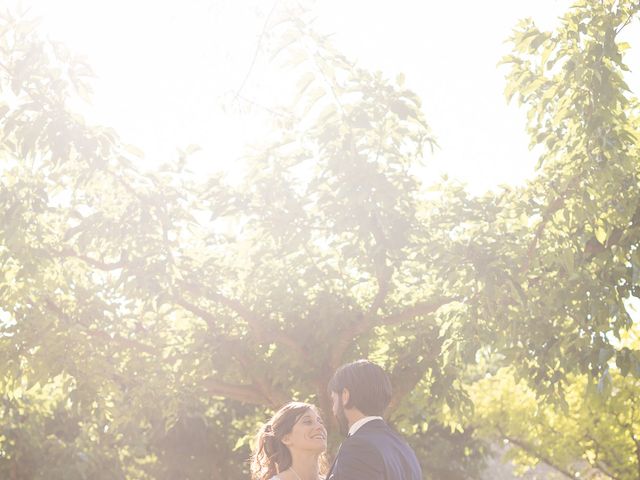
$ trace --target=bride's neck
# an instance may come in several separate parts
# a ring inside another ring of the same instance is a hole
[[[293,455],[292,462],[292,467],[295,472],[300,478],[300,480],[317,480],[319,477],[319,454],[311,454],[305,452],[306,454]]]

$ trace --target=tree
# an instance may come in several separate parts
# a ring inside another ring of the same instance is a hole
[[[442,306],[458,300],[437,286],[424,262],[426,220],[420,212],[420,184],[412,169],[433,141],[415,95],[398,83],[354,66],[300,21],[292,20],[282,25],[287,56],[298,57],[300,101],[272,144],[247,161],[245,182],[235,189],[218,176],[201,181],[188,173],[182,160],[143,174],[135,163],[136,149],[123,144],[112,129],[90,125],[68,108],[68,99],[89,88],[82,77],[90,72],[62,48],[39,40],[33,25],[8,17],[4,21],[2,92],[4,96],[3,143],[1,256],[4,267],[1,289],[3,312],[1,343],[4,391],[13,393],[1,419],[7,423],[54,385],[55,408],[29,410],[29,417],[38,424],[66,416],[74,428],[64,445],[78,461],[69,467],[78,475],[153,478],[196,477],[221,466],[206,464],[207,453],[184,441],[197,437],[211,449],[213,427],[226,432],[213,457],[231,464],[224,476],[239,475],[248,452],[242,441],[268,409],[294,398],[315,400],[329,413],[326,385],[333,370],[346,360],[362,356],[375,357],[391,371],[396,390],[394,409],[430,369],[430,382],[440,388],[446,401],[453,373],[443,374],[437,313]],[[61,442],[57,430],[33,435],[31,444],[6,434],[3,441],[3,472],[10,478],[54,474],[55,454],[23,471],[22,458],[38,443]],[[101,468],[104,457],[117,464],[110,471]]]
[[[327,380],[339,364],[360,357],[371,357],[390,371],[395,391],[389,415],[420,451],[426,475],[468,478],[477,474],[485,446],[480,432],[492,432],[490,412],[474,424],[473,401],[484,406],[482,397],[469,397],[467,385],[479,358],[489,356],[548,400],[560,401],[580,380],[608,391],[611,380],[640,374],[639,348],[616,343],[633,324],[624,302],[637,293],[638,233],[636,102],[626,93],[618,34],[637,9],[624,1],[576,4],[557,33],[546,35],[525,22],[516,30],[508,90],[528,108],[533,143],[544,148],[538,175],[526,186],[474,198],[453,181],[425,184],[416,171],[435,142],[420,107],[420,99],[403,85],[402,75],[393,80],[354,65],[311,28],[306,15],[291,15],[270,27],[281,46],[273,53],[290,67],[298,98],[274,117],[273,140],[245,159],[239,185],[218,174],[202,179],[189,172],[187,154],[151,172],[143,172],[136,161],[137,149],[127,145],[109,128],[89,124],[68,106],[87,89],[88,68],[59,46],[40,40],[34,26],[23,19],[3,18],[1,45],[2,139],[0,258],[3,266],[0,281],[0,383],[7,396],[0,418],[0,472],[11,479],[42,476],[109,478],[239,477],[246,474],[247,441],[266,411],[292,398],[316,402],[328,413]],[[458,458],[444,470],[429,441]],[[75,460],[63,471],[54,469],[60,453]],[[35,451],[43,462],[26,461]]]
[[[620,40],[624,28],[637,16],[638,6],[629,2],[578,2],[564,17],[562,26],[555,33],[540,32],[531,22],[523,21],[513,35],[514,54],[504,60],[511,69],[506,93],[527,107],[532,145],[541,148],[539,174],[509,207],[513,221],[522,221],[521,261],[513,263],[502,295],[488,296],[500,322],[512,329],[506,343],[493,351],[505,356],[497,364],[510,366],[474,385],[472,398],[477,410],[477,420],[489,437],[510,442],[515,463],[526,466],[543,461],[557,470],[561,476],[575,478],[589,470],[607,478],[638,478],[637,403],[640,356],[637,342],[624,341],[638,327],[626,306],[632,296],[637,297],[638,243],[638,143],[637,101],[624,80],[623,52],[630,46]],[[539,393],[555,393],[555,403],[546,403]],[[509,233],[519,229],[507,226]]]
[[[535,393],[522,382],[517,382],[509,368],[502,369],[493,376],[481,380],[473,385],[473,399],[476,410],[476,423],[482,436],[509,447],[506,457],[525,471],[541,463],[548,464],[557,474],[558,478],[600,478],[637,479],[640,471],[640,431],[640,411],[637,404],[637,397],[640,386],[638,379],[632,376],[622,377],[616,367],[611,366],[612,376],[616,387],[606,396],[589,387],[590,381],[585,374],[571,378],[565,392],[566,406],[540,402]]]
[[[538,31],[531,23],[523,22],[515,32],[513,40],[515,53],[504,60],[511,67],[507,96],[515,96],[527,108],[532,145],[542,146],[539,173],[513,211],[527,226],[526,253],[511,271],[518,280],[515,294],[505,294],[516,301],[503,301],[514,314],[504,314],[511,318],[515,335],[509,336],[509,349],[517,352],[520,361],[529,363],[532,376],[538,383],[555,384],[567,372],[578,371],[607,381],[609,360],[614,357],[623,374],[640,372],[638,353],[616,348],[616,339],[633,324],[624,303],[632,295],[637,295],[636,283],[638,236],[637,183],[638,179],[637,148],[637,103],[624,81],[625,66],[622,55],[627,46],[618,39],[623,29],[637,14],[637,6],[629,2],[578,2],[565,17],[561,28],[553,34]]]

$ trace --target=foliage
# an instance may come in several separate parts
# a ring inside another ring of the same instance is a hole
[[[589,389],[589,380],[585,374],[574,378],[566,388],[566,407],[540,402],[533,391],[522,382],[517,382],[509,369],[502,369],[496,375],[480,381],[474,385],[477,422],[482,428],[481,435],[494,440],[498,445],[504,442],[511,447],[506,457],[525,471],[542,462],[552,467],[560,478],[579,478],[595,475],[599,478],[633,479],[638,478],[640,445],[639,439],[640,411],[637,404],[637,396],[640,386],[638,379],[630,376],[624,378],[614,369],[613,378],[617,386],[607,397]]]
[[[473,382],[470,389],[475,409],[474,418],[470,423],[477,426],[479,435],[494,444],[507,446],[505,458],[515,464],[523,474],[540,464],[548,465],[561,478],[599,478],[634,479],[640,470],[640,409],[637,401],[640,383],[636,376],[623,376],[614,361],[609,360],[612,384],[606,388],[584,373],[570,376],[562,403],[545,402],[523,381],[517,381],[513,366],[498,369]],[[640,324],[636,323],[632,329],[622,334],[618,347],[637,350],[640,345]],[[477,370],[492,370],[484,367]]]
[[[525,22],[516,30],[513,38],[514,54],[504,60],[511,67],[507,95],[516,97],[527,109],[532,144],[542,146],[539,174],[526,189],[525,195],[514,210],[528,226],[526,261],[516,266],[520,297],[517,314],[506,314],[519,323],[507,346],[517,352],[520,360],[527,363],[532,377],[540,384],[558,384],[565,374],[574,369],[607,381],[609,359],[614,358],[623,375],[640,372],[640,356],[627,349],[615,349],[616,337],[631,327],[632,321],[624,304],[630,295],[637,295],[638,247],[638,220],[637,103],[623,80],[626,68],[622,56],[625,46],[617,37],[637,12],[637,6],[629,2],[580,2],[565,16],[562,27],[552,34],[540,32],[532,24]]]
[[[136,163],[137,150],[123,143],[111,129],[91,125],[69,109],[69,99],[89,89],[83,77],[90,70],[61,47],[40,40],[32,23],[5,17],[3,43],[2,189],[0,194],[3,216],[1,239],[3,321],[0,348],[4,391],[11,392],[19,406],[10,405],[2,420],[11,423],[15,409],[25,408],[39,389],[57,385],[57,410],[28,412],[35,423],[67,415],[79,430],[66,446],[73,455],[91,459],[84,476],[107,475],[99,460],[105,456],[118,466],[109,475],[145,478],[209,475],[222,464],[232,469],[223,476],[246,474],[247,438],[265,408],[273,408],[293,397],[317,402],[328,412],[326,385],[333,370],[347,359],[376,354],[393,373],[396,406],[428,370],[441,372],[435,312],[451,299],[442,296],[436,284],[424,289],[424,220],[418,215],[420,184],[412,169],[432,140],[415,95],[401,85],[352,65],[298,21],[285,23],[282,38],[291,43],[287,50],[302,71],[296,117],[282,127],[274,143],[247,161],[245,180],[236,188],[217,176],[201,181],[186,171],[184,159],[143,174]],[[16,468],[33,444],[7,440],[2,448],[3,476],[20,478]],[[58,442],[56,433],[33,429],[33,442]],[[443,393],[454,376],[436,374]],[[32,474],[52,473],[43,462]],[[301,57],[311,41],[316,50]]]

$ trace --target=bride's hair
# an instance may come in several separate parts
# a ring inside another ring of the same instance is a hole
[[[255,450],[251,458],[251,480],[267,480],[292,466],[292,458],[289,449],[282,441],[283,437],[292,431],[293,426],[309,409],[317,413],[317,409],[314,405],[300,402],[289,402],[279,409],[268,422],[262,425],[255,438]],[[323,452],[320,459],[321,472],[326,466],[325,456]]]

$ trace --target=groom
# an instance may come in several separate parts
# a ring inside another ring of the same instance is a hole
[[[334,374],[329,384],[333,412],[336,417],[342,433],[348,435],[340,447],[333,464],[327,476],[327,480],[422,480],[421,469],[414,452],[400,436],[384,422],[382,415],[391,400],[391,384],[389,378],[382,368],[364,359],[341,366]]]

